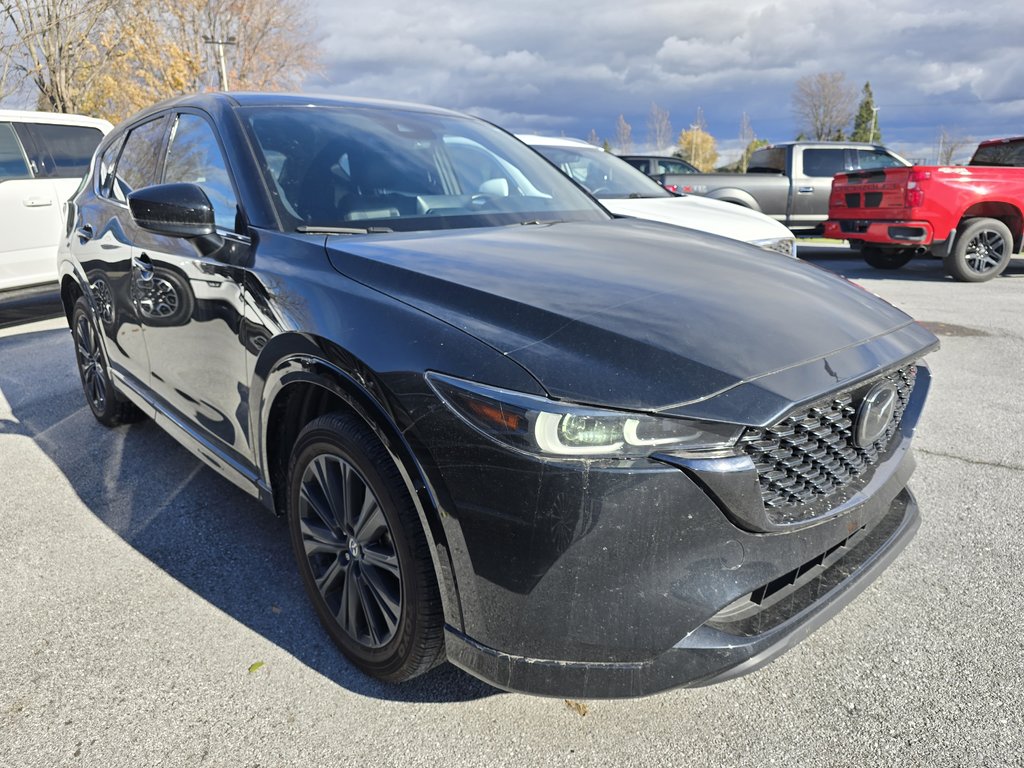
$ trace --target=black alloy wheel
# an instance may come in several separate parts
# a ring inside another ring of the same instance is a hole
[[[914,252],[913,248],[884,249],[874,245],[862,244],[860,251],[862,256],[866,263],[877,269],[894,270],[904,266],[913,258]]]
[[[1011,260],[1013,253],[1013,237],[1008,227],[1000,221],[988,218],[979,218],[973,220],[957,235],[952,248],[944,262],[946,271],[955,279],[962,282],[981,282],[989,280],[1003,272]]]
[[[79,297],[75,305],[72,317],[72,332],[76,349],[76,361],[86,400],[95,418],[102,424],[111,427],[139,419],[143,415],[135,406],[121,397],[113,387],[106,358],[89,304],[84,297]]]
[[[354,415],[335,413],[320,417],[307,426],[297,439],[290,466],[288,519],[292,543],[305,587],[322,623],[344,654],[364,673],[397,683],[423,673],[443,659],[443,616],[430,553],[420,520],[392,457],[371,431]]]

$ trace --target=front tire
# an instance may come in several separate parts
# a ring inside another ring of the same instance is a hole
[[[365,674],[390,682],[402,682],[425,672],[444,659],[443,612],[426,536],[405,485],[389,452],[357,416],[334,412],[318,418],[304,428],[297,439],[290,461],[287,514],[291,540],[304,586],[325,629],[347,658]]]
[[[119,395],[113,386],[108,363],[90,307],[85,297],[78,297],[72,315],[72,332],[76,349],[76,362],[86,400],[95,418],[103,425],[111,427],[138,420],[143,417],[142,412]]]
[[[862,244],[860,251],[861,255],[867,264],[877,269],[892,270],[899,269],[908,263],[913,258],[914,252],[911,248],[884,249],[868,244]]]
[[[1013,237],[1008,227],[998,220],[987,218],[979,218],[973,220],[957,235],[953,247],[944,261],[945,270],[955,279],[962,282],[981,282],[989,280],[1003,272],[1011,260],[1013,253]]]

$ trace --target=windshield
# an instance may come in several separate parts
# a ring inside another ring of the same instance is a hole
[[[335,229],[350,233],[382,231],[414,231],[571,220],[604,220],[609,215],[523,144],[494,126],[473,118],[367,107],[261,107],[240,109],[259,150],[267,183],[286,228],[311,231]]]
[[[546,157],[565,174],[583,186],[597,198],[639,198],[674,197],[665,188],[625,161],[596,147],[578,147],[533,145],[535,149]]]

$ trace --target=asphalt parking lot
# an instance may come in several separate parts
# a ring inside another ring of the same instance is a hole
[[[872,270],[844,248],[804,248],[805,258],[847,276],[906,310],[938,333],[944,346],[930,358],[935,383],[915,441],[919,467],[911,483],[924,515],[920,532],[894,565],[848,607],[794,650],[752,675],[716,687],[675,691],[638,700],[569,702],[498,692],[447,665],[404,687],[383,685],[354,672],[335,651],[304,598],[283,525],[147,422],[107,431],[94,421],[80,393],[70,336],[60,319],[23,323],[0,330],[0,660],[0,766],[448,766],[965,766],[983,768],[1024,765],[1024,478],[1022,382],[1024,375],[1024,259],[1016,258],[1006,275],[981,285],[958,284],[945,277],[937,260],[919,259],[894,274]]]

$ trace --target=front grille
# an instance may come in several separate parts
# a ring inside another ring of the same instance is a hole
[[[916,376],[916,366],[909,365],[820,401],[766,428],[748,428],[740,439],[740,446],[752,459],[757,469],[762,498],[771,516],[789,522],[805,518],[797,508],[829,497],[869,470],[885,452],[898,429],[913,388]],[[879,440],[865,447],[857,446],[854,440],[855,418],[862,400],[872,386],[885,377],[896,385],[898,402],[888,428]]]

